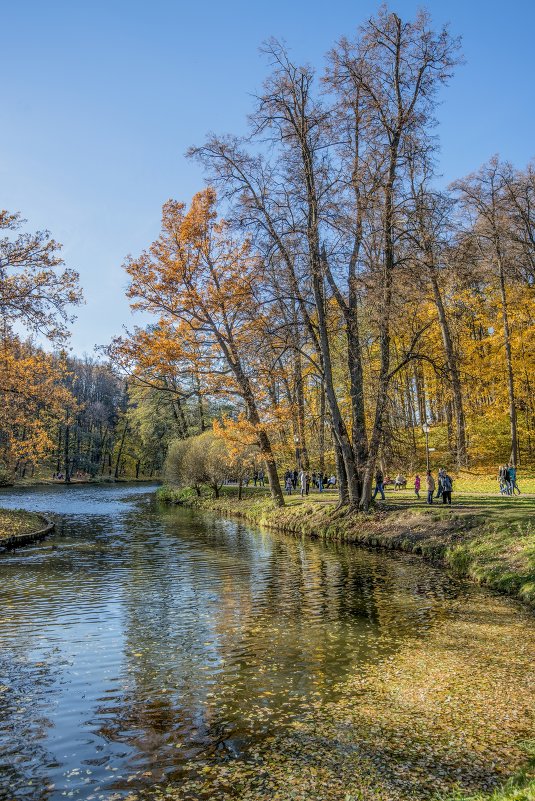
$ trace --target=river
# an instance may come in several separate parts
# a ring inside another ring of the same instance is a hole
[[[285,797],[285,775],[297,784],[311,782],[306,748],[313,748],[316,778],[303,797],[324,798],[321,782],[340,783],[341,799],[353,780],[364,798],[423,798],[456,784],[477,790],[495,786],[523,758],[517,743],[528,736],[532,726],[534,617],[517,604],[458,581],[417,558],[297,539],[259,531],[241,523],[157,504],[153,486],[120,484],[1,490],[0,507],[28,509],[56,516],[57,530],[45,541],[0,555],[0,798],[15,801],[130,798],[174,787],[182,798],[242,797],[260,798]],[[321,748],[329,753],[329,765],[322,765]]]

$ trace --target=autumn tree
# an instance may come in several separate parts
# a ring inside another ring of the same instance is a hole
[[[259,337],[258,320],[262,318],[255,288],[262,267],[248,240],[234,240],[224,220],[218,222],[215,191],[206,189],[195,196],[188,211],[182,203],[170,200],[164,205],[161,236],[139,258],[128,260],[125,266],[131,280],[129,291],[134,307],[157,315],[161,330],[166,332],[165,345],[180,350],[183,360],[195,363],[205,382],[211,382],[212,391],[238,395],[245,408],[248,420],[255,427],[260,451],[265,462],[273,499],[281,506],[284,502],[265,416],[265,392],[255,379],[261,368],[257,355]]]
[[[461,180],[455,181],[451,188],[457,193],[467,218],[467,226],[464,232],[464,238],[471,239],[475,247],[474,252],[484,280],[491,284],[496,280],[500,299],[503,336],[503,350],[507,375],[511,448],[510,459],[515,466],[518,462],[518,445],[517,416],[508,289],[511,280],[519,276],[520,266],[523,261],[516,258],[516,251],[510,213],[510,186],[504,177],[504,167],[496,156],[476,172]]]
[[[2,396],[1,431],[3,459],[8,469],[14,470],[26,462],[33,464],[52,448],[54,443],[51,437],[52,420],[55,415],[61,418],[72,414],[76,405],[65,384],[65,365],[31,343],[21,341],[21,332],[39,335],[55,345],[61,344],[68,336],[68,325],[71,321],[70,308],[81,300],[77,273],[64,267],[59,246],[46,230],[32,233],[23,230],[24,220],[17,214],[0,211],[0,228],[3,234],[0,240],[0,392]]]

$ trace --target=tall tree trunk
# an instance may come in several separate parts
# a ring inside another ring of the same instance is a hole
[[[497,248],[502,314],[504,345],[506,357],[507,380],[508,386],[510,427],[511,447],[511,452],[510,459],[513,465],[517,467],[518,459],[518,443],[517,420],[515,398],[510,331],[504,267],[500,248],[498,244]]]
[[[350,505],[349,491],[345,467],[342,451],[334,436],[333,435],[335,461],[337,474],[338,486],[338,493],[339,499],[338,504],[338,508]]]
[[[125,421],[119,448],[116,461],[114,476],[115,480],[118,480],[119,476],[120,462],[121,461],[124,444],[128,428],[127,422]]]
[[[70,447],[70,427],[68,423],[66,423],[65,428],[64,451],[65,476],[64,479],[65,483],[70,483],[70,466],[69,461],[70,457],[69,453]]]
[[[467,465],[468,459],[467,450],[465,418],[462,393],[462,387],[456,354],[455,354],[449,325],[436,273],[435,265],[429,261],[428,270],[433,292],[434,299],[437,311],[450,382],[452,387],[456,434],[456,441],[455,454],[457,466],[459,468]]]
[[[273,454],[270,441],[265,431],[261,428],[258,432],[258,439],[260,448],[266,469],[270,489],[273,500],[278,507],[284,506],[284,498],[277,471],[276,463]]]
[[[59,474],[61,470],[61,456],[62,434],[62,427],[60,424],[58,427],[57,456],[56,461],[56,473]]]
[[[196,394],[197,398],[197,404],[199,420],[199,429],[202,434],[206,429],[206,425],[205,421],[203,403],[200,380],[198,375],[195,373]]]
[[[325,416],[326,412],[325,405],[325,393],[323,379],[320,384],[319,426],[319,467],[322,477],[323,477],[325,470]]]
[[[384,254],[383,258],[381,312],[379,328],[380,356],[380,366],[376,398],[374,421],[369,443],[368,458],[365,474],[361,505],[365,511],[370,507],[372,483],[382,437],[385,411],[387,407],[390,364],[390,343],[391,339],[390,328],[390,319],[393,291],[393,274],[395,263],[394,224],[394,186],[397,166],[399,139],[399,132],[390,145],[390,158],[388,178],[385,188],[384,223],[383,233],[384,239]]]
[[[182,404],[180,397],[178,396],[172,399],[171,406],[172,413],[174,418],[177,423],[180,438],[183,439],[187,438],[188,427]]]
[[[306,440],[305,421],[305,407],[303,377],[300,353],[296,350],[294,357],[294,373],[295,389],[297,412],[297,420],[299,443],[301,462],[304,469],[309,471],[310,467],[309,457]]]
[[[249,379],[243,369],[236,349],[232,341],[230,344],[225,343],[223,349],[227,356],[227,360],[232,368],[246,406],[249,421],[255,426],[257,433],[257,438],[260,451],[265,464],[272,499],[278,507],[284,506],[285,502],[269,437],[262,425]]]

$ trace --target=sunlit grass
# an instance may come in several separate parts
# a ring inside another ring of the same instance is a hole
[[[21,510],[8,510],[0,509],[0,544],[4,540],[16,535],[27,534],[40,529],[43,527],[43,521],[35,514]]]

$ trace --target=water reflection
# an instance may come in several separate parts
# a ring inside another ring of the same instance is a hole
[[[183,510],[157,507],[149,487],[104,487],[48,488],[2,493],[0,504],[62,515],[56,535],[41,544],[0,557],[2,620],[0,626],[0,787],[13,799],[106,798],[161,781],[177,780],[192,768],[189,762],[198,758],[230,759],[251,750],[268,735],[285,731],[292,721],[306,718],[312,704],[333,702],[344,678],[383,664],[410,638],[424,639],[455,612],[454,600],[468,591],[441,572],[412,558],[370,553],[353,548],[330,546],[254,531],[241,524],[208,516],[201,518]]]

